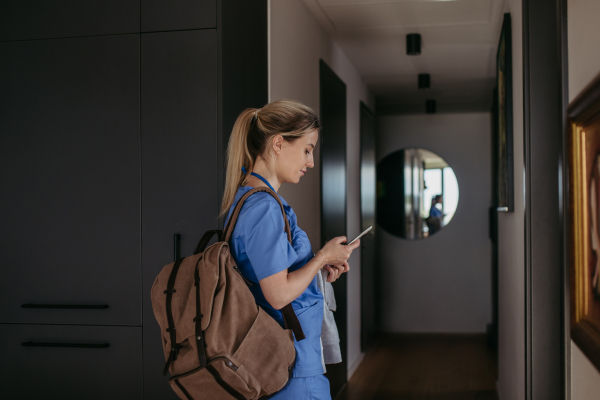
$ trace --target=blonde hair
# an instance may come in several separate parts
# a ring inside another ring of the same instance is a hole
[[[280,100],[268,104],[260,109],[250,108],[243,111],[238,117],[234,125],[229,141],[227,151],[227,162],[225,188],[221,206],[221,215],[226,214],[233,203],[238,188],[252,172],[257,157],[266,155],[269,143],[275,135],[280,135],[288,142],[292,142],[311,131],[320,129],[319,121],[314,111],[309,107],[301,103],[290,100]],[[246,173],[242,172],[242,167],[245,168]]]

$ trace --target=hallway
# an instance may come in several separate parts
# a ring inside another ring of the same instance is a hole
[[[486,336],[482,334],[470,335],[419,335],[397,334],[383,336],[372,350],[368,352],[360,366],[336,400],[497,400],[496,388],[497,372],[495,351],[489,350],[486,343]]]

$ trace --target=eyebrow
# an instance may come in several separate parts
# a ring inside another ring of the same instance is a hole
[[[308,146],[313,146],[311,147],[315,148],[315,145],[311,143],[309,143]]]

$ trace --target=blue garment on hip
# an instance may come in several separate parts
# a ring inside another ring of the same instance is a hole
[[[284,323],[281,311],[273,308],[265,298],[258,281],[287,269],[290,272],[299,269],[314,257],[310,243],[305,232],[298,227],[295,212],[280,195],[292,234],[292,244],[290,244],[284,229],[284,222],[280,206],[270,194],[263,192],[258,192],[249,197],[243,205],[229,243],[232,255],[243,276],[252,283],[249,287],[257,303],[283,327]],[[323,318],[323,296],[317,285],[316,276],[303,293],[292,302],[292,306],[301,324],[306,337],[304,340],[294,342],[296,350],[296,362],[293,373],[293,377],[305,377],[319,375],[324,373],[321,361],[321,346],[320,341]],[[253,187],[243,186],[238,189],[232,206],[229,211],[228,220],[239,199]]]
[[[323,375],[318,375],[316,376],[298,378],[292,378],[284,388],[268,399],[273,400],[331,400],[330,389],[330,385],[328,379]]]

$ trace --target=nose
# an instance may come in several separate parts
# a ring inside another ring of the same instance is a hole
[[[311,158],[306,165],[308,169],[309,168],[313,168],[314,166],[314,160],[311,156]]]

